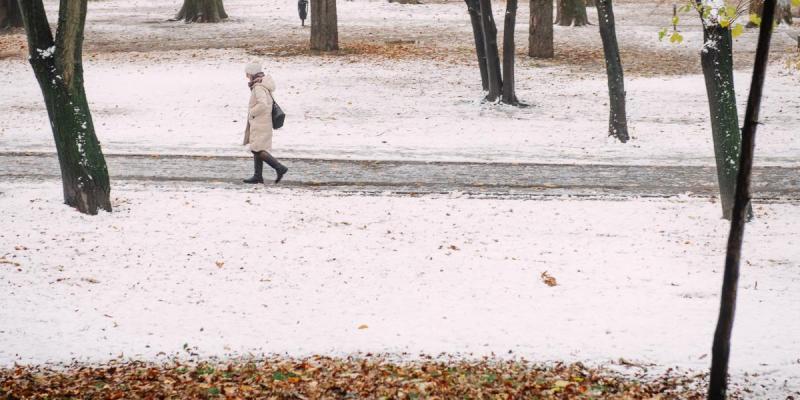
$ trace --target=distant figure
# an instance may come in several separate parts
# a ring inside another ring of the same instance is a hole
[[[259,63],[251,63],[246,66],[245,70],[251,92],[248,110],[248,120],[242,145],[249,145],[249,150],[253,153],[254,163],[254,175],[250,178],[242,180],[246,183],[253,184],[263,183],[263,163],[265,162],[276,171],[277,177],[274,183],[278,184],[289,169],[284,166],[269,153],[272,149],[273,126],[272,121],[272,111],[274,101],[272,95],[275,89],[275,84],[272,78],[264,73]]]

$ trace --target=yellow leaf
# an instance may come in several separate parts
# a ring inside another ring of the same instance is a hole
[[[358,327],[359,330],[363,330],[368,328],[368,325],[364,324],[363,324],[359,326]]]
[[[732,32],[732,36],[735,38],[739,36],[743,33],[744,26],[741,24],[737,24],[733,27]]]

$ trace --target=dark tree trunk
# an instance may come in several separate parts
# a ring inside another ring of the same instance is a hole
[[[765,77],[774,15],[775,0],[766,0],[764,7],[767,13],[761,23],[753,73],[742,132],[742,150],[739,160],[740,168],[738,172],[731,224],[728,242],[720,304],[720,310],[712,348],[712,361],[708,396],[709,400],[726,400],[728,363],[730,352],[730,343],[735,313],[740,261],[745,228],[750,206],[750,183],[755,143],[755,138],[763,86]]]
[[[608,80],[610,112],[609,123],[609,134],[624,143],[629,139],[627,125],[624,80],[618,45],[616,36],[612,0],[597,0],[600,34],[602,39]]]
[[[481,23],[480,8],[479,0],[465,0],[470,16],[474,37],[477,58],[481,77],[482,87],[484,91],[488,91],[488,77],[485,46],[483,38],[483,32]]]
[[[704,34],[704,44],[701,54],[701,62],[709,102],[712,133],[723,215],[726,220],[731,218],[741,142],[741,134],[738,124],[738,116],[734,89],[731,30],[717,25],[703,26]]]
[[[19,27],[23,27],[23,22],[22,17],[17,0],[0,0],[0,29]]]
[[[174,20],[183,20],[187,22],[216,23],[228,18],[224,8],[222,0],[184,0],[183,5]]]
[[[791,11],[791,1],[787,1],[780,5],[776,5],[774,13],[774,20],[779,24],[783,22],[790,26],[793,24],[793,17]],[[764,0],[751,0],[749,4],[749,14],[755,14],[762,18],[763,16]],[[750,28],[756,27],[757,25],[749,21],[746,26]]]
[[[65,203],[76,208],[82,213],[96,214],[100,208],[111,212],[109,179],[105,160],[95,133],[83,84],[82,55],[82,46],[87,0],[60,0],[57,35],[54,40],[41,0],[26,0],[20,2],[29,46],[30,62],[42,91],[52,128],[61,169]]]
[[[502,89],[502,102],[506,104],[516,105],[519,103],[515,93],[515,73],[514,69],[515,53],[514,33],[518,0],[507,0],[507,6],[504,21],[503,59],[503,69],[502,74],[503,78]]]
[[[529,42],[529,56],[539,58],[553,58],[554,54],[553,15],[553,4],[552,0],[530,0]]]
[[[310,46],[311,50],[320,51],[333,51],[339,49],[338,42],[338,24],[337,17],[336,0],[311,0],[311,33]]]
[[[588,18],[585,4],[583,0],[558,0],[558,6],[557,23],[561,26],[582,26],[588,24]]]
[[[491,0],[479,0],[481,19],[481,25],[483,33],[484,44],[487,61],[487,75],[489,84],[488,93],[486,97],[487,101],[495,101],[501,96],[502,86],[502,79],[497,40],[497,31],[495,22],[493,18],[491,4]]]

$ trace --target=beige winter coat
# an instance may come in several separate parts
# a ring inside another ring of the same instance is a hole
[[[273,102],[272,93],[275,89],[275,84],[273,80],[269,75],[265,75],[260,83],[256,83],[252,88],[249,102],[248,121],[245,132],[243,144],[248,145],[250,150],[255,152],[272,150],[272,142],[273,130],[271,114]]]

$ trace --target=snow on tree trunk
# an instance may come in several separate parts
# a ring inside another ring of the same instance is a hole
[[[609,123],[609,134],[624,143],[629,139],[627,125],[624,80],[618,45],[615,30],[615,24],[612,4],[612,0],[598,0],[596,5],[599,19],[599,28],[603,46],[608,79],[610,112]]]
[[[732,37],[730,28],[715,24],[704,23],[704,43],[701,53],[701,62],[709,102],[712,133],[723,216],[726,220],[731,218],[741,142],[741,134],[738,124],[738,116],[734,88],[732,50]]]
[[[507,0],[507,6],[504,21],[503,59],[503,69],[502,74],[503,78],[502,89],[502,102],[506,104],[516,105],[519,103],[515,93],[514,65],[515,59],[515,53],[514,32],[518,0]]]
[[[219,22],[229,17],[225,11],[222,0],[184,0],[183,5],[174,20],[183,20],[187,22],[214,23]]]
[[[16,27],[22,27],[23,25],[22,17],[17,0],[0,0],[0,29]]]
[[[338,24],[337,17],[336,0],[311,0],[311,33],[310,46],[311,50],[322,51],[331,51],[339,49],[338,42]]]
[[[553,14],[553,4],[552,0],[530,0],[529,38],[529,49],[528,56],[538,58],[554,58]]]
[[[470,17],[473,33],[481,80],[483,90],[488,92],[488,76],[485,45],[483,38],[483,33],[480,12],[479,0],[465,0]]]
[[[755,62],[742,131],[742,148],[739,160],[740,169],[737,175],[736,190],[728,241],[720,302],[720,309],[712,347],[712,362],[709,383],[708,400],[724,400],[727,396],[727,380],[731,338],[735,313],[741,254],[744,237],[745,225],[750,213],[750,197],[751,175],[755,146],[755,137],[764,81],[766,72],[774,14],[775,0],[766,0],[764,8],[768,13],[762,21],[756,52]]]
[[[28,0],[20,2],[28,41],[31,65],[42,91],[53,133],[61,171],[65,203],[87,214],[96,214],[100,208],[111,212],[109,196],[110,186],[106,163],[96,136],[83,84],[82,55],[82,46],[87,0],[61,0],[56,39],[52,35],[42,0]]]
[[[483,33],[484,46],[487,60],[487,74],[489,86],[486,98],[489,101],[495,101],[501,96],[502,86],[502,79],[497,40],[497,31],[495,22],[493,18],[491,4],[491,0],[479,0],[481,19],[481,25]]]
[[[583,26],[588,24],[588,18],[585,4],[583,0],[558,0],[558,4],[557,23],[561,26]]]

